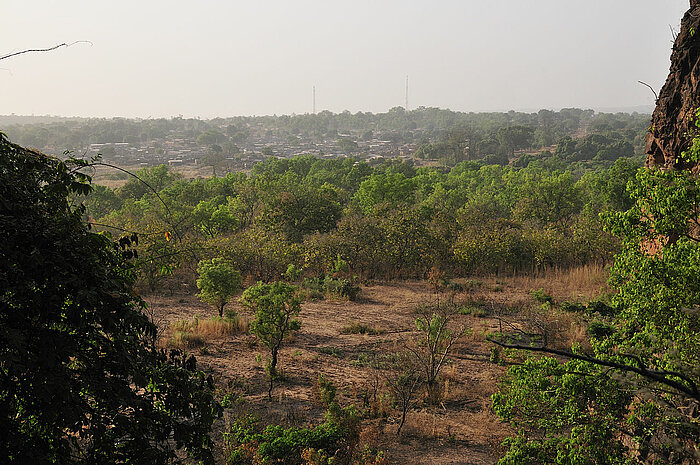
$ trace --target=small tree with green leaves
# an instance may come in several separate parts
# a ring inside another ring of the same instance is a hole
[[[242,281],[240,273],[222,258],[213,258],[213,259],[200,261],[197,269],[199,276],[196,282],[200,292],[197,296],[204,301],[216,307],[221,318],[223,315],[223,310],[226,303],[241,290],[241,285]]]
[[[465,330],[453,328],[452,318],[454,310],[453,306],[432,307],[426,306],[418,309],[419,314],[415,321],[416,327],[421,333],[413,344],[407,345],[407,349],[412,353],[417,364],[423,372],[424,381],[426,385],[429,402],[437,402],[439,396],[438,387],[438,374],[445,363],[454,343]]]
[[[301,321],[295,318],[300,312],[302,299],[297,292],[297,287],[283,282],[265,283],[259,282],[254,286],[248,288],[243,294],[241,300],[243,304],[252,308],[255,312],[255,317],[250,326],[250,330],[270,351],[270,358],[267,367],[270,383],[268,391],[268,395],[271,400],[274,380],[278,377],[276,367],[278,359],[278,353],[285,337],[293,331],[299,330],[301,326]]]

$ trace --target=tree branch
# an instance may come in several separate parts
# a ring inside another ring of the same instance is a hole
[[[540,352],[556,355],[572,359],[584,361],[597,365],[609,367],[628,372],[632,372],[650,380],[669,386],[683,394],[696,400],[700,401],[700,393],[695,382],[684,374],[672,371],[664,371],[649,369],[643,364],[639,358],[633,355],[624,355],[624,356],[635,360],[639,363],[639,367],[596,358],[585,355],[581,355],[571,352],[539,346],[528,346],[503,342],[487,336],[487,340],[502,347]],[[684,381],[686,384],[669,378],[669,376],[678,378]]]
[[[640,80],[637,82],[649,88],[655,96],[655,101],[658,101],[658,96],[657,92],[653,89],[653,87],[646,83]]]
[[[47,52],[55,50],[61,47],[69,47],[76,44],[81,43],[86,43],[92,45],[92,42],[85,40],[77,41],[70,43],[63,43],[56,45],[52,47],[41,49],[28,49],[17,52],[15,52],[2,56],[0,56],[0,60],[8,59],[9,58],[23,54],[29,53],[40,52]]]

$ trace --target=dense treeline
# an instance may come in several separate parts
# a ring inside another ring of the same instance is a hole
[[[620,158],[612,164],[594,169],[575,164],[569,165],[557,154],[531,161],[524,167],[502,166],[473,161],[461,162],[452,169],[416,167],[409,163],[396,160],[375,166],[353,159],[320,160],[311,156],[271,160],[255,165],[250,175],[235,172],[219,178],[187,180],[161,166],[142,169],[134,179],[115,191],[99,186],[86,203],[94,222],[142,233],[144,243],[140,259],[145,278],[153,288],[166,272],[182,265],[193,269],[199,259],[222,255],[245,276],[268,281],[282,275],[291,263],[312,277],[331,269],[338,258],[347,261],[351,275],[363,278],[394,278],[423,277],[433,266],[455,274],[509,272],[553,266],[563,267],[608,260],[617,249],[616,240],[601,231],[599,212],[625,210],[631,202],[624,188],[641,163],[631,158]]]

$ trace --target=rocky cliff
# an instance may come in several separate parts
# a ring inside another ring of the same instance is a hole
[[[680,156],[682,152],[687,149],[693,136],[698,134],[696,113],[700,105],[700,0],[690,0],[690,8],[683,17],[680,31],[674,42],[669,75],[658,97],[657,104],[652,116],[650,130],[646,137],[647,165],[669,169],[689,169],[700,170],[700,166],[690,166],[683,162]]]

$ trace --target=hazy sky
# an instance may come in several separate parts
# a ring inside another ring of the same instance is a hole
[[[1,0],[0,56],[27,48],[40,48],[87,39],[94,45],[79,44],[42,54],[27,54],[0,61],[0,114],[47,114],[67,116],[194,117],[305,113],[312,112],[312,86],[316,86],[316,110],[382,112],[405,103],[405,76],[409,75],[409,107],[430,106],[465,111],[499,111],[570,107],[598,109],[653,105],[653,94],[636,80],[646,81],[658,91],[668,74],[672,35],[669,26],[677,30],[689,0],[350,0],[197,0],[118,0]]]

